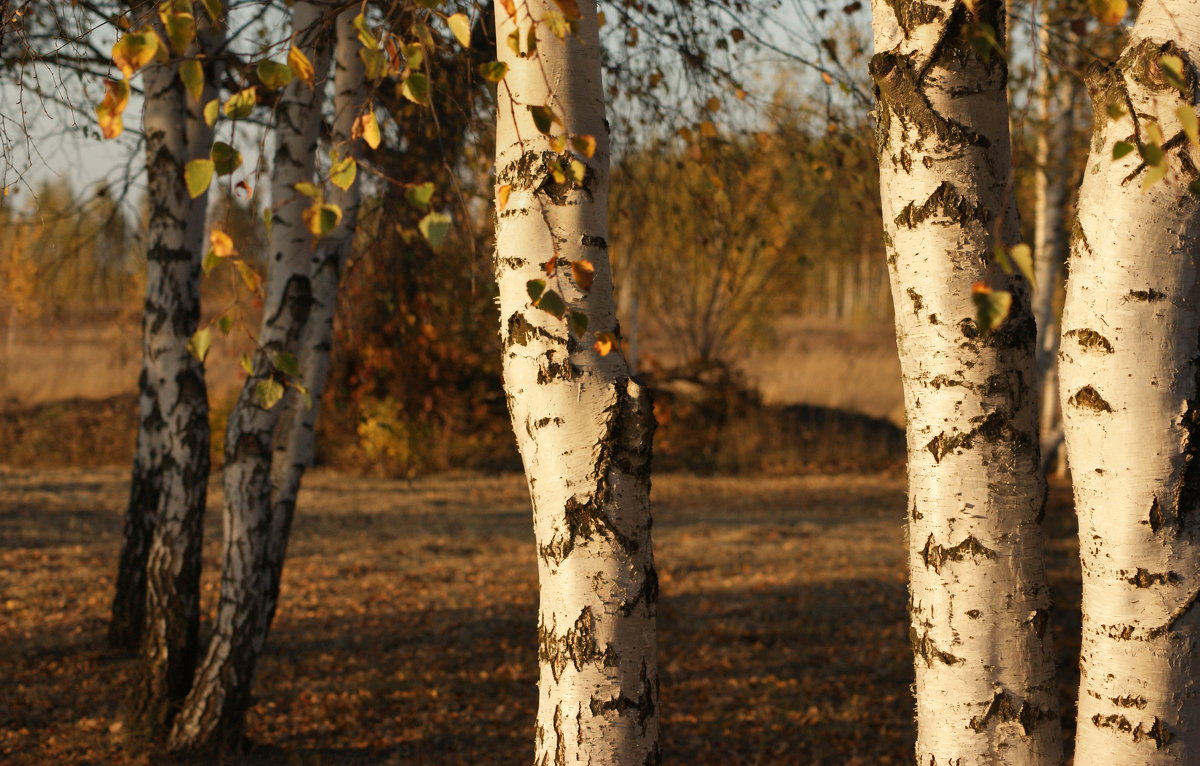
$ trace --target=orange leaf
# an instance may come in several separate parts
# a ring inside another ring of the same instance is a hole
[[[595,267],[591,262],[583,260],[576,260],[571,263],[572,274],[577,285],[585,292],[589,291],[595,278]]]
[[[220,258],[230,257],[236,254],[236,250],[230,236],[225,232],[218,229],[213,229],[210,233],[210,244],[214,255]]]
[[[517,14],[517,9],[514,0],[501,0],[501,3],[511,19],[516,22]]]

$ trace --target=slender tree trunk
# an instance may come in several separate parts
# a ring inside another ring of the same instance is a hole
[[[187,337],[179,335],[190,326],[193,333],[199,318],[199,265],[203,255],[207,194],[192,200],[186,195],[182,171],[183,162],[209,155],[213,133],[202,117],[202,104],[217,96],[218,67],[212,55],[224,41],[223,26],[211,24],[205,12],[197,6],[198,34],[194,49],[205,54],[205,90],[200,100],[191,99],[180,87],[175,64],[147,73],[147,93],[152,79],[159,88],[159,103],[146,103],[146,119],[157,124],[160,131],[153,144],[147,139],[147,163],[151,186],[179,186],[171,194],[184,194],[182,201],[172,197],[170,205],[187,205],[182,218],[174,218],[150,224],[160,234],[148,244],[149,258],[167,259],[167,265],[152,269],[148,263],[147,298],[143,320],[143,366],[139,381],[139,410],[135,454],[109,632],[110,645],[129,650],[138,649],[146,622],[146,570],[162,493],[166,439],[177,439],[179,434],[168,437],[167,428],[194,422],[202,414],[206,457],[208,448],[207,397],[202,375],[200,392],[192,391],[186,411],[169,424],[159,394],[158,378],[150,372],[152,347],[184,340],[175,357],[186,353]],[[182,457],[190,472],[207,482],[208,464],[199,465],[195,451],[202,446],[196,443]],[[194,263],[171,264],[171,249],[165,244],[178,235],[184,237],[184,248]],[[185,313],[175,320],[179,325],[174,336],[164,336],[160,326],[175,304]],[[186,151],[176,176],[172,179],[169,155],[182,149]],[[182,296],[177,303],[163,303],[157,296],[164,291]],[[203,413],[196,413],[196,403],[203,399]],[[152,216],[163,209],[162,204],[152,209]],[[187,283],[173,284],[171,279],[184,279]],[[203,510],[205,499],[199,497],[199,507]]]
[[[252,368],[231,414],[226,432],[224,541],[221,592],[212,640],[168,741],[169,749],[234,752],[241,748],[255,667],[264,649],[272,587],[271,552],[283,544],[270,538],[279,527],[272,520],[272,460],[284,404],[262,407],[256,388],[270,381],[284,381],[275,363],[281,353],[294,354],[313,301],[308,267],[314,253],[314,239],[300,217],[311,201],[296,192],[295,184],[313,180],[325,80],[329,65],[332,19],[327,2],[295,2],[292,10],[298,45],[312,62],[317,80],[315,89],[297,78],[283,90],[279,104],[272,183],[273,222],[263,323]]]
[[[536,54],[518,58],[506,45],[497,46],[509,73],[498,89],[497,185],[512,189],[506,205],[498,205],[496,274],[499,285],[504,378],[512,419],[532,495],[540,582],[539,651],[540,673],[535,762],[539,764],[659,764],[655,615],[658,589],[650,539],[649,478],[653,418],[648,393],[632,378],[618,348],[603,356],[593,346],[594,332],[616,332],[612,281],[606,247],[609,149],[601,77],[596,3],[583,1],[576,34],[560,41],[542,25]],[[551,106],[570,135],[594,135],[597,149],[587,163],[582,185],[554,181],[551,163],[568,161],[536,127],[529,107]],[[589,332],[568,331],[567,323],[531,305],[526,283],[539,279],[589,319]],[[550,0],[530,0],[519,7],[520,39],[527,40],[531,23],[559,7]],[[596,277],[589,290],[574,281],[569,261],[590,263]],[[497,39],[507,39],[518,25],[497,2]],[[542,266],[556,256],[560,261],[552,277]]]
[[[142,124],[146,136],[149,195],[151,202],[144,329],[144,381],[156,403],[141,420],[148,461],[141,463],[142,433],[131,495],[129,529],[138,526],[132,511],[144,512],[143,498],[157,501],[151,519],[140,524],[152,531],[145,561],[145,618],[140,647],[140,668],[134,714],[138,728],[156,738],[165,735],[176,707],[190,689],[198,648],[200,554],[210,457],[207,394],[202,363],[187,350],[187,343],[197,329],[200,313],[200,283],[207,195],[191,200],[184,181],[184,166],[189,159],[208,155],[212,134],[189,101],[175,63],[149,66],[144,73],[145,101]],[[122,564],[137,565],[132,554],[141,550],[127,544],[131,556],[122,555]],[[198,39],[198,46],[211,39],[208,34]]]
[[[1034,311],[1038,332],[1036,364],[1041,395],[1039,426],[1043,465],[1046,469],[1057,462],[1062,440],[1061,410],[1059,406],[1058,361],[1060,330],[1054,303],[1063,280],[1063,272],[1069,248],[1066,214],[1073,174],[1071,162],[1075,105],[1078,99],[1079,82],[1056,63],[1070,56],[1069,51],[1053,57],[1050,52],[1058,47],[1051,34],[1051,3],[1043,2],[1039,9],[1038,43],[1042,54],[1039,66],[1036,98],[1038,111],[1035,178],[1036,208],[1034,252],[1036,283],[1034,297]]]
[[[1200,763],[1200,673],[1195,656],[1200,610],[1194,610],[1200,588],[1200,347],[1200,291],[1196,256],[1200,248],[1200,200],[1187,187],[1199,175],[1200,153],[1185,137],[1176,110],[1194,104],[1200,55],[1200,3],[1195,0],[1149,0],[1143,5],[1126,50],[1112,68],[1094,70],[1089,76],[1096,126],[1078,205],[1063,326],[1061,370],[1064,419],[1078,515],[1083,579],[1083,614],[1076,764],[1181,764]],[[1142,190],[1148,169],[1136,151],[1114,161],[1116,142],[1150,141],[1155,122],[1166,140],[1167,179]],[[1158,62],[1165,53],[1182,58],[1187,97],[1168,83]],[[1110,119],[1110,107],[1123,115]]]
[[[878,1],[873,6],[876,54],[870,64],[877,91],[876,117],[883,217],[908,418],[910,632],[916,666],[917,764],[1057,764],[1062,758],[1053,663],[1047,631],[1049,597],[1044,570],[1041,519],[1046,491],[1039,464],[1034,358],[1035,330],[1028,292],[1020,278],[1007,277],[992,261],[994,244],[1013,245],[1019,235],[1012,183],[1004,55],[996,50],[985,58],[965,42],[966,24],[989,24],[1003,45],[1005,20],[1003,1],[908,3]],[[985,335],[976,325],[971,285],[980,282],[1013,291],[1013,306],[1002,328]]]
[[[339,281],[343,266],[352,249],[361,199],[360,184],[357,180],[346,191],[331,184],[328,200],[342,209],[343,217],[338,227],[321,240],[314,252],[310,265],[312,306],[300,340],[298,357],[300,378],[310,395],[311,406],[294,392],[287,397],[275,441],[272,462],[272,506],[267,557],[269,584],[266,606],[260,612],[259,632],[267,633],[275,612],[292,519],[303,473],[313,463],[316,420],[329,371]],[[361,47],[353,21],[359,10],[357,5],[337,16],[334,64],[334,117],[331,136],[333,147],[341,157],[361,158],[363,141],[352,137],[353,121],[366,109],[363,64],[357,53]]]

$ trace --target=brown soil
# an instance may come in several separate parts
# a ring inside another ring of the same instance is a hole
[[[249,732],[257,747],[244,764],[507,764],[527,762],[531,754],[536,690],[536,571],[524,481],[519,475],[437,477],[410,482],[371,480],[318,471],[307,483],[293,537],[280,612],[258,678]],[[656,547],[662,582],[660,649],[664,758],[676,764],[909,764],[913,735],[903,544],[903,479],[886,475],[735,478],[669,476],[655,479]],[[126,751],[119,721],[120,700],[130,678],[131,661],[108,651],[102,642],[126,491],[125,469],[38,471],[0,468],[0,761],[9,764],[150,764],[151,758]],[[1055,486],[1048,518],[1052,582],[1060,609],[1053,626],[1065,677],[1078,649],[1078,577],[1067,487]],[[214,484],[206,547],[205,610],[211,614],[215,598],[220,495]],[[1074,697],[1070,678],[1064,679],[1064,701]]]

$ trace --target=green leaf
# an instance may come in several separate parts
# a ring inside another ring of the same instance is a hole
[[[265,59],[258,62],[257,67],[257,74],[260,81],[268,88],[272,90],[282,88],[291,82],[295,76],[291,67],[285,64]]]
[[[233,318],[227,315],[223,315],[218,320],[218,327],[222,333],[228,335],[233,325]]]
[[[210,155],[215,171],[217,175],[226,175],[231,173],[241,166],[243,160],[240,152],[228,144],[218,141],[213,144]]]
[[[415,103],[426,106],[429,102],[429,89],[428,80],[424,74],[414,72],[407,77],[401,87],[401,92],[404,97]]]
[[[187,344],[187,350],[197,359],[203,363],[211,345],[211,332],[210,328],[206,327],[196,331],[189,340]]]
[[[545,291],[546,284],[545,280],[539,279],[534,280],[529,280],[527,283],[527,292],[535,305]]]
[[[471,32],[471,26],[469,17],[463,13],[455,13],[447,18],[447,23],[451,31],[460,44],[465,48],[470,48]]]
[[[973,289],[972,298],[976,308],[976,323],[985,334],[1000,326],[1007,316],[1012,305],[1012,295],[1007,291],[993,291],[980,283],[975,285]]]
[[[549,135],[554,123],[561,123],[560,119],[549,106],[531,106],[528,107],[536,127],[543,135]]]
[[[251,357],[248,353],[243,353],[239,359],[239,363],[243,370],[249,375],[253,374],[253,365]]]
[[[203,67],[199,60],[193,59],[188,59],[181,62],[179,66],[179,76],[192,99],[198,103],[203,95],[204,84],[205,80]]]
[[[357,170],[357,165],[356,160],[352,157],[346,157],[334,161],[331,166],[330,173],[330,182],[335,186],[343,190],[348,190],[353,184],[356,178]]]
[[[429,212],[418,224],[419,230],[431,247],[438,248],[445,240],[451,228],[452,218],[447,214],[436,212]]]
[[[570,311],[568,318],[568,323],[570,331],[578,337],[582,337],[587,330],[589,323],[587,314],[577,311]]]
[[[190,198],[196,199],[205,193],[211,183],[214,172],[214,162],[209,159],[196,159],[188,162],[185,166],[184,172],[186,185]]]
[[[498,61],[493,61],[480,64],[478,69],[482,77],[489,82],[497,83],[503,80],[508,71],[508,67],[506,63]]]
[[[226,116],[232,119],[241,119],[250,115],[257,102],[257,91],[256,87],[250,87],[240,91],[229,98],[224,105],[224,112]]]
[[[299,377],[299,366],[298,361],[294,354],[286,352],[282,352],[275,355],[273,359],[273,363],[276,369],[291,378]]]
[[[1114,144],[1112,152],[1112,156],[1115,161],[1125,156],[1134,151],[1135,146],[1129,142],[1119,141]]]
[[[271,378],[267,378],[257,382],[254,391],[254,398],[256,403],[264,409],[270,409],[282,399],[286,388],[280,383]]]
[[[206,253],[202,261],[202,270],[204,275],[207,276],[216,265],[218,265],[222,259],[216,254],[214,250],[209,249]]]
[[[435,190],[435,184],[431,182],[424,183],[410,186],[406,189],[405,194],[406,200],[415,207],[419,209],[423,209],[428,208]]]
[[[333,204],[324,204],[319,200],[300,214],[310,233],[319,238],[327,235],[335,229],[341,221],[343,214],[341,207]]]
[[[202,0],[203,5],[210,19],[213,23],[217,23],[221,20],[222,14],[222,5],[220,0]]]
[[[369,81],[375,81],[381,79],[386,73],[388,68],[385,54],[381,51],[375,48],[360,48],[358,52],[359,57],[363,64],[365,77]]]
[[[564,300],[554,290],[549,290],[542,295],[540,299],[536,302],[537,307],[559,319],[563,318],[566,312],[566,305]]]

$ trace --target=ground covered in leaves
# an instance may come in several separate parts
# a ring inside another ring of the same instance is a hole
[[[317,473],[307,481],[293,535],[280,609],[257,683],[248,732],[256,744],[246,764],[515,764],[530,760],[536,696],[536,571],[526,490],[521,476],[441,476],[405,483]],[[752,478],[666,476],[655,479],[655,540],[661,577],[660,630],[662,737],[665,762],[679,764],[909,764],[913,736],[903,543],[903,478],[890,474]],[[9,764],[150,764],[126,745],[119,715],[131,661],[106,649],[103,640],[126,491],[126,470],[21,470],[0,468],[0,761]],[[1066,486],[1057,486],[1048,516],[1052,581],[1056,597],[1055,633],[1068,714],[1078,627],[1078,576]],[[211,615],[216,596],[220,495],[215,483],[207,528],[205,609]]]

